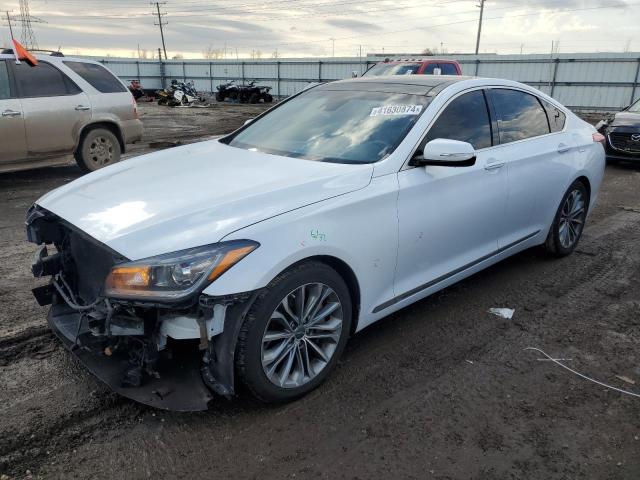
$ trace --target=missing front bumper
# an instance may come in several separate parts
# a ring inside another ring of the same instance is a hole
[[[52,329],[65,345],[93,375],[106,384],[119,395],[156,408],[175,411],[197,411],[206,410],[213,397],[203,380],[201,374],[201,355],[197,350],[176,352],[171,359],[160,358],[157,367],[159,378],[149,376],[140,387],[123,387],[122,382],[128,367],[128,356],[117,353],[109,357],[103,353],[86,327],[82,327],[77,336],[80,314],[64,305],[58,304],[51,307],[48,316],[48,322]],[[76,346],[76,335],[80,341]]]

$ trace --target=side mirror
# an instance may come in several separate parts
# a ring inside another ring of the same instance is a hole
[[[248,118],[250,119],[245,120],[243,124],[244,125],[246,125],[252,122],[253,120],[253,118]]]
[[[417,150],[409,165],[418,166],[425,166],[430,165],[437,166],[460,167],[474,166],[476,159],[476,155],[474,147],[469,143],[455,140],[443,139],[434,139],[426,144],[423,151]]]
[[[356,71],[352,71],[351,74],[352,78],[357,78],[358,76],[358,72]]]

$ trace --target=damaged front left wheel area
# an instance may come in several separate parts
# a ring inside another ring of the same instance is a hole
[[[237,368],[244,383],[255,396],[266,402],[286,401],[302,396],[321,384],[335,367],[348,339],[351,327],[352,305],[348,288],[341,276],[329,266],[318,262],[310,261],[292,268],[275,278],[261,293],[251,307],[240,331],[236,356]]]
[[[50,277],[50,283],[33,290],[39,305],[51,305],[47,322],[67,348],[97,377],[121,395],[154,407],[177,411],[206,410],[215,393],[227,397],[234,395],[233,352],[243,318],[258,292],[248,292],[235,295],[212,297],[202,293],[203,288],[259,246],[256,242],[245,240],[219,243],[144,259],[133,262],[85,234],[67,222],[43,209],[33,208],[27,218],[28,239],[40,246],[32,268],[35,277]]]

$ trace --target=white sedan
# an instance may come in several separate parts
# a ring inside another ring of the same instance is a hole
[[[603,136],[556,101],[533,88],[513,81],[458,77],[398,76],[354,79],[320,85],[293,96],[226,137],[142,156],[85,176],[40,198],[27,214],[28,239],[42,245],[33,268],[35,276],[51,276],[50,284],[33,290],[38,302],[51,305],[48,321],[56,333],[94,374],[121,394],[147,404],[178,410],[205,409],[213,393],[232,396],[240,380],[263,401],[283,401],[299,397],[321,384],[336,365],[349,336],[384,317],[526,248],[542,245],[554,256],[569,255],[576,247],[602,181],[605,163]]]

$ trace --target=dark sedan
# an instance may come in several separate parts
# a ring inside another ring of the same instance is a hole
[[[603,120],[597,127],[600,132],[607,137],[606,148],[607,159],[617,161],[635,161],[640,162],[640,99],[633,104],[607,120]]]

